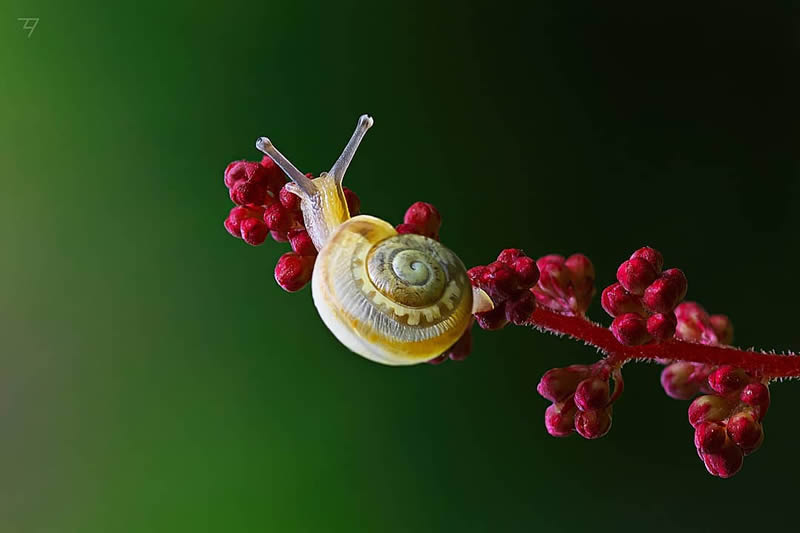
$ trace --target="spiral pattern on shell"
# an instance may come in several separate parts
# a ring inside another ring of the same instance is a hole
[[[393,365],[405,365],[423,362],[437,356],[454,344],[471,323],[472,293],[464,265],[454,253],[433,239],[413,234],[398,235],[391,225],[374,217],[361,215],[349,220],[337,228],[321,251],[316,263],[312,283],[314,300],[323,320],[340,341],[356,353],[378,362]]]

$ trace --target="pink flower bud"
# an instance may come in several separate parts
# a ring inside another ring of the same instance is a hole
[[[578,411],[575,415],[575,429],[581,436],[587,439],[595,439],[605,436],[610,430],[612,421],[611,414],[611,406],[604,409],[588,411]]]
[[[640,258],[633,258],[622,263],[617,271],[617,279],[622,286],[630,293],[636,295],[642,295],[647,287],[656,279],[658,275],[652,265],[644,259]]]
[[[634,313],[625,313],[615,318],[610,328],[615,338],[622,344],[630,346],[635,346],[643,344],[651,340],[647,330],[645,319]]]
[[[615,283],[605,288],[601,296],[601,304],[603,308],[610,316],[615,317],[627,313],[634,313],[645,316],[646,314],[641,304],[639,297],[632,295],[619,283]]]
[[[537,387],[537,392],[546,399],[553,402],[558,402],[563,401],[574,393],[578,384],[590,374],[589,368],[584,365],[572,365],[564,368],[555,368],[548,371],[543,375]]]
[[[305,286],[310,281],[316,256],[301,256],[294,253],[290,252],[281,256],[275,268],[275,278],[277,282],[282,288],[288,292],[296,292]]]
[[[754,408],[754,414],[758,420],[762,420],[766,414],[770,404],[770,395],[769,388],[765,385],[761,383],[752,383],[745,386],[740,395],[740,400]]]
[[[538,283],[538,287],[545,293],[551,296],[565,299],[567,296],[566,290],[570,282],[570,274],[564,265],[563,261],[559,262],[554,260],[543,262],[541,258],[537,263],[540,274]],[[554,256],[545,256],[549,258]]]
[[[571,280],[576,289],[583,291],[592,286],[595,278],[595,270],[593,265],[589,259],[584,254],[576,253],[567,258],[564,264],[570,273]]]
[[[571,397],[564,401],[555,403],[551,405],[546,409],[545,416],[545,426],[548,433],[555,437],[564,437],[570,435],[575,428],[575,417],[577,410]]]
[[[250,245],[257,246],[261,244],[265,241],[268,231],[266,226],[261,219],[254,218],[247,218],[242,221],[240,225],[241,238]]]
[[[299,255],[304,256],[317,256],[317,251],[309,234],[305,229],[298,229],[296,230],[292,230],[288,232],[288,238],[293,251]]]
[[[702,422],[695,428],[694,443],[698,451],[702,453],[719,453],[724,447],[727,440],[726,430],[723,425],[715,422]]]
[[[658,273],[660,273],[663,267],[663,257],[661,253],[650,247],[643,247],[636,251],[631,255],[630,259],[639,258],[646,260],[653,268]]]
[[[736,474],[741,468],[743,460],[743,453],[732,441],[728,441],[722,450],[716,453],[700,454],[708,471],[708,472],[715,476],[723,478],[728,478]]]
[[[663,341],[672,338],[675,332],[677,320],[673,312],[661,313],[655,314],[648,318],[646,326],[649,334],[657,341]]]
[[[709,377],[708,382],[710,387],[715,391],[721,395],[726,395],[742,388],[751,380],[743,370],[728,365],[724,365],[717,368]]]
[[[523,325],[528,323],[535,308],[535,300],[533,295],[530,291],[525,291],[518,296],[505,302],[505,316],[508,321],[516,325]]]
[[[643,297],[643,303],[650,310],[655,313],[666,313],[672,311],[685,296],[687,291],[688,284],[685,276],[681,270],[674,268],[665,271],[645,289]]]
[[[703,307],[694,302],[681,302],[674,310],[678,323],[676,329],[676,337],[682,340],[692,342],[698,342],[703,344],[716,345],[718,341],[717,337],[711,325],[708,314]]]
[[[580,382],[575,390],[575,394],[574,401],[579,410],[586,412],[603,409],[609,404],[609,381],[594,377],[590,377]]]
[[[696,428],[700,423],[708,421],[715,422],[721,421],[728,417],[731,407],[727,401],[721,397],[713,395],[705,395],[697,398],[693,401],[689,408],[688,413],[690,424]]]
[[[726,345],[730,345],[733,340],[733,336],[734,332],[732,322],[727,316],[719,314],[711,316],[709,320],[712,327],[720,343]]]
[[[665,367],[661,375],[661,384],[667,394],[671,397],[676,399],[687,400],[693,398],[700,391],[710,369],[704,365],[688,362],[675,362]]]
[[[752,413],[747,411],[743,411],[730,417],[727,423],[727,432],[732,441],[746,453],[751,453],[757,449],[760,445],[763,438],[763,432],[761,424],[755,420]]]

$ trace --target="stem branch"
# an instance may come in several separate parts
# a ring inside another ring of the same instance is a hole
[[[715,365],[728,364],[765,378],[777,378],[800,377],[800,357],[793,355],[779,355],[743,350],[731,347],[713,346],[681,341],[674,339],[666,342],[647,344],[639,346],[626,346],[616,340],[609,329],[590,321],[583,317],[565,315],[537,306],[530,318],[530,325],[548,331],[569,336],[581,340],[606,354],[608,362],[613,365],[621,365],[632,359],[671,360],[678,360]]]

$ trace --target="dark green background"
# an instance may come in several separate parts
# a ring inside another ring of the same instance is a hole
[[[290,296],[275,285],[271,270],[287,246],[270,242],[256,249],[230,237],[221,226],[230,205],[221,175],[229,160],[258,157],[253,140],[267,134],[302,170],[318,172],[330,168],[361,112],[376,118],[346,182],[360,194],[364,211],[397,223],[411,201],[430,200],[443,214],[442,240],[469,265],[485,264],[503,247],[520,246],[532,254],[585,252],[596,264],[600,289],[611,282],[618,263],[643,243],[655,246],[690,278],[689,298],[734,318],[738,343],[779,349],[800,348],[798,269],[798,12],[775,4],[751,4],[741,9],[720,4],[614,4],[460,2],[445,6],[420,2],[6,2],[0,8],[0,243],[0,532],[476,531],[713,530],[774,525],[795,514],[800,384],[775,384],[764,446],[731,481],[709,477],[695,455],[685,404],[663,394],[655,365],[630,365],[611,434],[597,442],[551,439],[543,429],[544,402],[534,388],[546,369],[597,358],[592,348],[520,328],[477,333],[474,353],[465,363],[397,369],[379,366],[346,352],[318,320],[308,289]],[[30,39],[17,17],[41,17]],[[596,301],[591,316],[608,322]]]

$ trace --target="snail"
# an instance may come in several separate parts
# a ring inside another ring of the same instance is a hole
[[[388,365],[410,365],[428,361],[449,349],[471,325],[472,313],[492,308],[491,299],[482,291],[471,287],[463,264],[457,255],[434,239],[414,234],[398,234],[392,225],[378,218],[366,215],[350,216],[342,187],[343,178],[364,135],[373,124],[373,118],[362,114],[352,136],[330,171],[313,180],[304,175],[275,148],[267,137],[257,139],[256,147],[274,161],[292,181],[285,187],[301,199],[301,208],[306,228],[318,252],[312,275],[312,295],[314,303],[323,322],[339,341],[352,351],[370,360]]]

